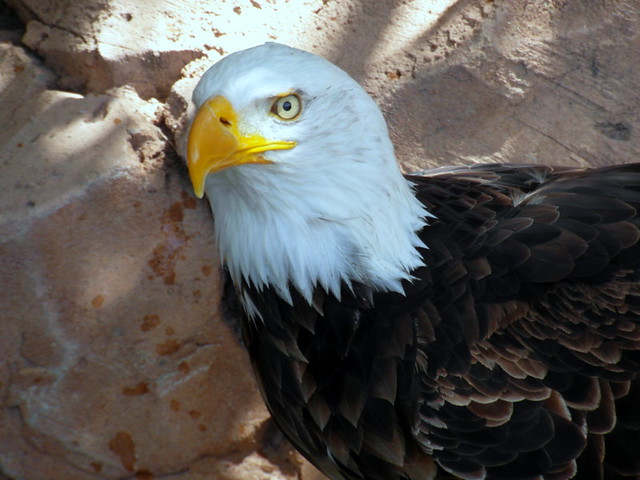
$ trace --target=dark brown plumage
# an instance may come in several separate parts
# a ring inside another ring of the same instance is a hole
[[[341,301],[318,288],[312,306],[292,289],[292,306],[267,287],[260,291],[246,284],[241,287],[265,320],[245,322],[245,339],[269,409],[289,440],[330,478],[420,479],[451,474],[471,479],[594,479],[640,478],[640,273],[640,163],[592,170],[520,165],[494,165],[441,169],[410,177],[418,197],[435,217],[419,234],[429,249],[421,249],[427,266],[414,271],[414,282],[404,282],[406,295],[374,292],[361,285],[343,289]]]
[[[384,119],[377,105],[351,77],[322,58],[282,45],[269,43],[229,55],[206,71],[193,94],[198,111],[189,134],[188,167],[196,195],[207,194],[216,222],[216,242],[248,316],[244,326],[245,338],[264,396],[273,416],[291,442],[332,479],[428,479],[455,476],[471,480],[539,480],[640,478],[640,282],[640,164],[585,170],[519,165],[494,165],[440,169],[402,178]]]

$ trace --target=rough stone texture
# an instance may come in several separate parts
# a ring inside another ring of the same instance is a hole
[[[420,67],[412,78],[395,86],[381,101],[389,122],[397,152],[409,169],[446,163],[501,162],[507,161],[588,166],[628,162],[640,159],[640,97],[638,93],[640,74],[637,64],[640,54],[640,4],[634,1],[586,2],[574,0],[553,2],[502,2],[491,18],[467,17],[469,23],[479,22],[475,35],[461,42],[446,61]]]
[[[221,55],[272,39],[321,53],[352,73],[381,104],[404,169],[412,170],[441,164],[504,161],[591,165],[636,161],[640,150],[640,69],[640,4],[632,0],[604,2],[565,1],[411,0],[358,1],[306,0],[300,2],[268,0],[201,2],[99,0],[7,0],[24,23],[24,31],[3,3],[0,8],[0,352],[0,479],[78,479],[165,478],[175,480],[298,478],[310,480],[321,476],[289,448],[267,417],[237,333],[237,316],[222,299],[222,281],[212,237],[212,220],[206,204],[193,198],[181,158],[190,111],[189,96],[200,73]]]
[[[1,110],[12,114],[2,118],[3,163],[0,181],[1,205],[0,303],[4,306],[0,326],[0,349],[3,353],[0,385],[3,408],[0,412],[0,468],[11,478],[57,479],[122,478],[147,472],[160,476],[182,471],[192,463],[233,454],[235,468],[241,468],[245,457],[250,458],[268,421],[245,357],[234,333],[222,320],[218,308],[221,292],[218,262],[210,233],[210,214],[205,205],[194,200],[176,157],[168,152],[166,140],[158,126],[159,104],[143,101],[125,86],[108,94],[83,96],[43,88],[51,76],[16,47],[1,45],[13,67],[14,80],[4,83]],[[243,408],[232,408],[242,398]]]

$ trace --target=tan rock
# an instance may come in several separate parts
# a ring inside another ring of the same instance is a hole
[[[44,89],[40,77],[37,64],[25,62],[25,69],[13,69],[14,79],[3,83],[13,96],[2,96],[2,103],[14,113],[13,120],[5,118],[3,157],[0,191],[8,193],[0,198],[0,305],[0,349],[5,360],[0,369],[0,392],[6,400],[0,409],[0,468],[11,477],[41,479],[122,478],[141,471],[158,476],[188,470],[191,463],[205,455],[222,456],[255,447],[256,434],[268,417],[245,356],[232,329],[223,322],[219,308],[221,285],[208,208],[194,198],[179,160],[172,154],[158,124],[158,103],[143,101],[127,87],[102,95],[80,95]],[[14,46],[10,57],[25,60]],[[18,82],[22,74],[32,81]]]
[[[639,115],[640,6],[635,1],[577,2],[384,0],[379,2],[308,0],[289,2],[229,0],[202,7],[202,2],[94,0],[88,2],[9,0],[27,26],[23,42],[44,59],[60,79],[17,46],[0,42],[0,352],[0,478],[61,479],[171,478],[176,480],[293,478],[318,479],[322,476],[288,447],[269,421],[237,334],[237,318],[223,313],[221,278],[212,238],[212,220],[206,205],[192,196],[184,165],[174,152],[183,153],[191,106],[189,97],[200,73],[223,54],[267,41],[278,41],[323,54],[353,74],[381,104],[400,158],[407,171],[439,164],[506,161],[585,165],[637,160],[640,152]]]
[[[224,54],[267,41],[278,41],[317,52],[332,59],[373,90],[383,90],[389,76],[408,73],[415,62],[410,54],[438,22],[441,14],[457,2],[453,0],[438,1],[416,0],[399,3],[393,0],[364,3],[355,1],[331,2],[324,0],[302,0],[293,4],[262,0],[258,1],[234,0],[209,4],[204,8],[202,2],[193,0],[177,3],[167,0],[130,2],[123,0],[77,2],[26,0],[8,0],[28,25],[23,42],[46,59],[47,63],[62,76],[62,86],[76,90],[85,89],[96,94],[114,86],[131,85],[144,98],[165,98],[184,65],[195,58],[208,56],[207,64]],[[455,33],[462,39],[475,29],[462,26]]]
[[[130,85],[144,98],[165,98],[172,84],[179,78],[181,69],[190,61],[201,56],[209,49],[216,58],[225,51],[254,43],[256,35],[266,39],[275,38],[277,32],[288,31],[291,39],[302,31],[298,19],[283,15],[282,9],[269,2],[263,3],[238,1],[214,4],[203,9],[203,4],[194,0],[178,3],[167,1],[158,2],[149,0],[134,2],[123,0],[77,2],[25,0],[8,1],[28,24],[23,42],[46,59],[47,63],[63,76],[62,83],[66,88],[81,89],[99,93],[115,86]],[[322,5],[321,0],[301,2],[301,12],[308,13]],[[220,38],[225,47],[216,46]]]
[[[473,36],[458,44],[450,57],[434,64],[417,62],[413,78],[401,81],[380,100],[389,123],[396,149],[407,170],[452,163],[495,162],[523,162],[588,166],[636,161],[640,156],[640,140],[636,133],[640,124],[640,107],[637,89],[640,73],[634,65],[640,54],[640,6],[636,1],[617,2],[495,2],[497,9],[493,15],[476,17],[473,21],[478,23]],[[474,9],[472,2],[462,8],[467,11]]]

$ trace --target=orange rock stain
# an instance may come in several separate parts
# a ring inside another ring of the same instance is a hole
[[[102,295],[97,295],[92,299],[91,303],[93,307],[93,308],[97,309],[101,307],[103,304],[105,299],[104,298]]]
[[[184,361],[180,363],[178,367],[178,370],[184,374],[188,374],[190,372],[190,368],[189,364],[185,361]]]
[[[196,198],[184,191],[182,191],[181,194],[182,204],[184,208],[194,210],[197,206],[197,202]]]
[[[132,387],[122,387],[122,393],[127,396],[134,396],[143,395],[149,392],[148,384],[145,382],[139,382],[136,386]]]
[[[174,222],[181,222],[184,216],[183,211],[183,206],[180,202],[176,202],[169,207],[165,212],[165,216],[169,219]]]
[[[156,277],[162,277],[166,285],[173,285],[176,280],[175,266],[178,260],[187,258],[182,251],[183,251],[187,244],[189,239],[181,225],[184,217],[185,200],[181,202],[175,202],[169,208],[165,209],[161,217],[162,224],[161,231],[163,234],[163,241],[153,249],[151,259],[147,262]]]
[[[151,472],[144,470],[140,470],[135,473],[135,479],[138,480],[154,480],[154,476]]]
[[[180,349],[180,344],[174,339],[169,339],[164,342],[160,344],[156,345],[156,352],[162,356],[169,355],[175,352]]]
[[[141,330],[146,332],[155,328],[160,324],[160,318],[158,315],[154,314],[148,314],[150,315],[145,315],[141,328]]]
[[[111,439],[108,445],[110,450],[118,456],[124,468],[129,471],[134,471],[135,459],[135,444],[132,439],[131,435],[127,432],[123,432],[121,431],[116,434],[114,438]]]

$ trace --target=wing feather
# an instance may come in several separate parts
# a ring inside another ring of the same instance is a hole
[[[423,239],[430,248],[426,254],[433,286],[424,305],[433,330],[420,345],[430,366],[424,373],[423,390],[428,393],[421,409],[421,441],[445,469],[464,478],[476,478],[481,471],[489,478],[565,478],[574,472],[581,453],[602,455],[609,469],[640,474],[640,468],[628,466],[618,453],[609,453],[601,435],[624,432],[612,438],[631,438],[618,413],[626,388],[637,383],[640,318],[640,220],[636,214],[640,204],[640,165],[632,165],[589,171],[532,166],[498,165],[441,169],[410,178],[417,186],[417,194],[437,219],[423,232]],[[515,407],[510,418],[501,417],[485,404],[505,413],[504,402]],[[470,356],[449,353],[466,349]],[[510,313],[500,305],[516,305]],[[526,405],[526,414],[516,415]]]
[[[640,283],[640,166],[632,165],[589,171],[533,165],[494,165],[440,169],[409,177],[416,194],[434,216],[420,234],[428,249],[422,250],[426,266],[412,272],[414,279],[404,283],[405,294],[374,292],[364,284],[345,285],[339,299],[318,287],[311,305],[293,288],[291,302],[282,300],[275,289],[240,286],[261,314],[261,320],[245,321],[245,336],[267,405],[288,438],[328,476],[341,479],[433,479],[436,473],[433,457],[442,469],[467,480],[562,480],[577,475],[595,480],[623,475],[640,475],[640,457],[636,452],[640,429]]]

